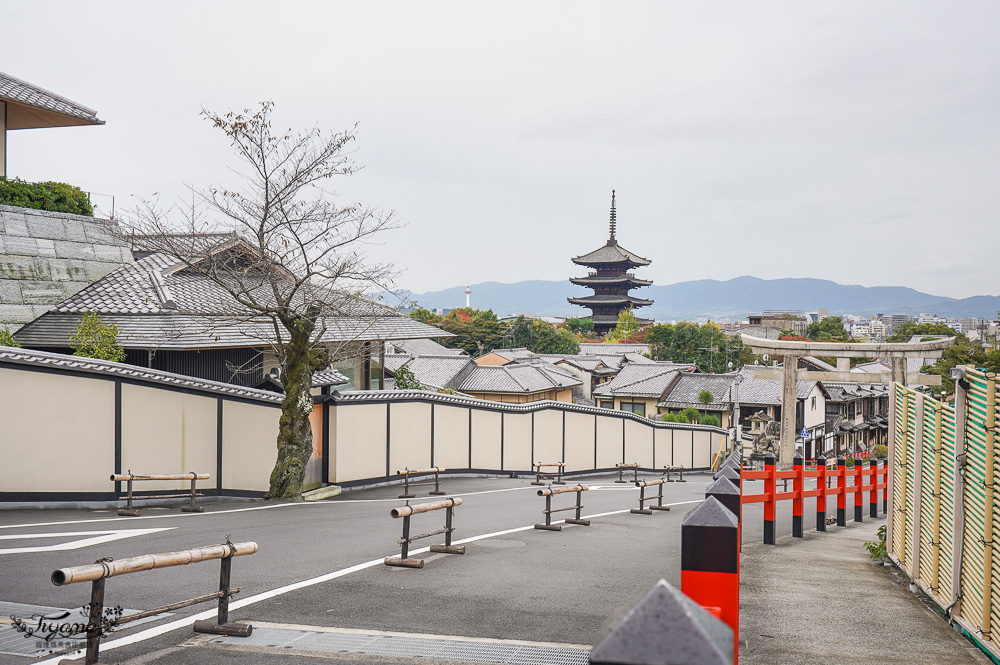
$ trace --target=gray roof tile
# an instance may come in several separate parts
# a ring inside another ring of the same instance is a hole
[[[461,392],[533,393],[559,388],[566,388],[583,384],[580,380],[541,365],[521,364],[513,364],[501,366],[477,366],[463,382],[460,388]]]
[[[0,98],[69,116],[90,124],[105,124],[98,119],[94,110],[83,106],[77,103],[32,84],[4,73],[0,71]]]
[[[614,379],[597,387],[594,391],[595,395],[604,396],[659,397],[669,385],[680,374],[676,366],[662,366],[658,364],[627,364],[619,372]]]

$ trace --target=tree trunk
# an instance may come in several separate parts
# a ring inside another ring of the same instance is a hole
[[[277,441],[277,459],[270,477],[270,488],[265,498],[288,501],[302,501],[302,485],[307,463],[311,456],[313,447],[310,417],[313,407],[313,400],[310,392],[313,374],[321,363],[319,352],[310,348],[310,338],[314,325],[308,320],[299,319],[286,326],[290,334],[289,342],[285,345],[281,380],[285,391]]]

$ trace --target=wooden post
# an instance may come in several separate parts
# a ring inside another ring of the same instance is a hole
[[[984,481],[985,485],[985,521],[983,538],[986,544],[984,550],[983,593],[983,610],[981,620],[982,638],[985,642],[991,640],[992,578],[993,544],[993,517],[996,509],[994,503],[994,459],[996,438],[996,375],[987,375],[986,413],[985,418],[986,440]]]
[[[935,402],[935,411],[934,439],[935,443],[934,468],[933,520],[932,533],[932,568],[931,591],[935,594],[939,594],[939,574],[941,539],[941,500],[942,478],[942,411],[943,405],[939,402]]]

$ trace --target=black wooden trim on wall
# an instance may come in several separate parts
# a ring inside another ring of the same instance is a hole
[[[535,412],[531,412],[531,445],[530,460],[533,466],[536,458],[535,455]]]
[[[560,461],[565,464],[566,456],[566,413],[564,410],[562,413],[562,457]]]
[[[473,439],[473,432],[472,417],[473,413],[471,409],[469,409],[468,414],[468,468],[472,468],[472,461]]]
[[[505,441],[505,412],[501,412],[500,452],[500,470],[503,471],[504,469]]]
[[[386,472],[385,474],[387,477],[391,475],[390,468],[391,438],[391,403],[386,402],[386,449],[385,456],[386,454],[385,466]]]
[[[435,404],[431,402],[430,415],[430,465],[433,469],[435,465]]]
[[[217,400],[217,452],[216,489],[220,491],[223,489],[222,479],[223,469],[223,438],[224,426],[223,422],[224,406],[224,401],[220,396]]]
[[[330,429],[330,402],[323,402],[322,407],[322,437],[321,441],[322,455],[321,483],[326,484],[330,484],[330,465],[331,461],[330,456],[330,438],[331,434]]]
[[[123,452],[122,429],[122,384],[120,380],[115,380],[114,385],[114,471],[117,475],[122,473],[122,460]],[[121,493],[121,482],[115,482],[115,494]]]

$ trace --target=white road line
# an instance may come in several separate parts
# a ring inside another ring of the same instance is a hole
[[[297,582],[254,595],[231,603],[229,609],[234,610],[311,586],[325,582],[383,564],[385,558],[382,557],[319,576]],[[190,627],[194,621],[211,618],[217,616],[217,608],[179,619],[101,644],[100,651],[104,652],[144,641],[178,629]],[[504,530],[453,541],[453,544],[462,544],[535,529],[532,525]],[[86,651],[82,649],[46,660],[33,663],[33,665],[56,665],[64,659],[74,659],[82,656]],[[583,516],[587,519],[618,514],[628,513],[630,509],[625,509]],[[671,506],[700,503],[702,499],[666,504]],[[421,554],[429,551],[429,546],[410,551],[410,555]],[[561,524],[564,520],[557,520],[553,524]]]
[[[32,546],[0,549],[0,555],[48,552],[73,550],[112,541],[174,529],[178,527],[164,527],[162,528],[132,529],[106,530],[78,532],[56,532],[0,535],[0,540],[17,540],[82,536],[88,537],[52,545]]]

